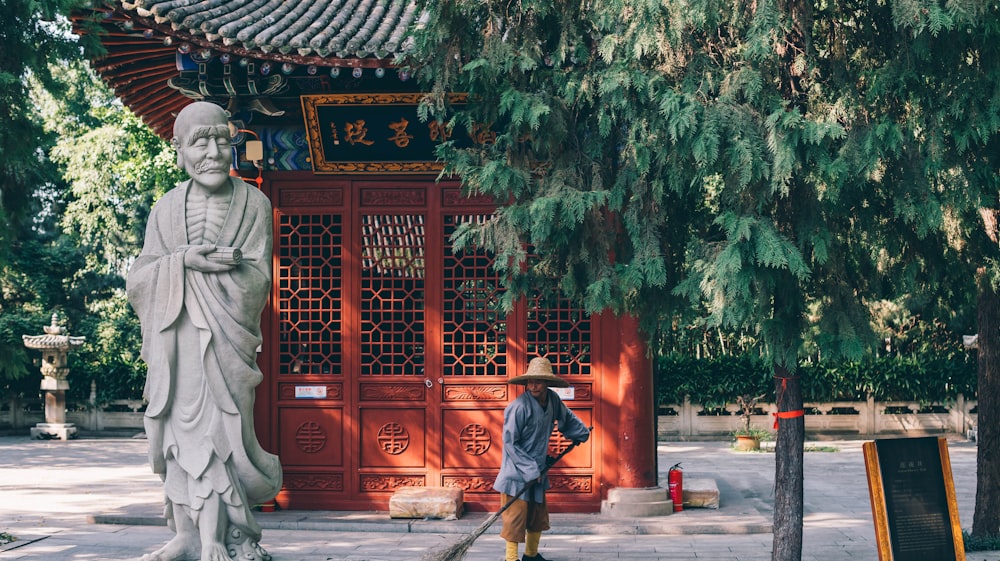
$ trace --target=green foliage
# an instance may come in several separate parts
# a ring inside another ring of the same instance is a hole
[[[428,2],[427,23],[417,35],[417,48],[407,62],[433,91],[423,107],[425,117],[445,120],[455,126],[455,139],[489,126],[496,138],[470,146],[456,140],[440,148],[447,172],[459,175],[470,193],[487,194],[507,202],[489,223],[465,227],[454,235],[457,247],[480,246],[492,251],[508,288],[506,305],[533,291],[559,292],[582,303],[589,310],[641,310],[645,301],[670,299],[666,288],[677,271],[683,244],[669,245],[665,236],[683,236],[687,226],[679,217],[696,212],[696,201],[669,184],[658,171],[664,165],[663,134],[644,119],[659,112],[656,92],[669,90],[668,85],[630,62],[654,52],[659,42],[654,32],[634,41],[610,34],[621,30],[621,17],[609,18],[610,10],[572,3],[542,2],[528,3]],[[469,105],[448,107],[444,95],[453,91],[471,94]],[[636,5],[635,10],[658,8]]]
[[[503,203],[493,221],[458,231],[457,246],[484,246],[495,254],[511,300],[535,290],[559,290],[594,311],[606,308],[639,314],[651,332],[681,316],[699,329],[750,332],[762,353],[791,368],[803,353],[860,359],[879,345],[870,324],[869,302],[912,292],[949,323],[952,309],[968,318],[972,268],[1000,263],[997,247],[982,236],[978,208],[997,205],[996,139],[1000,126],[1000,7],[968,0],[940,3],[912,0],[824,3],[631,2],[577,3],[430,0],[408,63],[431,90],[422,114],[453,124],[457,136],[484,125],[496,133],[493,142],[447,144],[439,151],[448,172],[460,176],[469,192],[490,194]],[[471,94],[468,105],[448,106],[445,95],[457,91]]]
[[[33,396],[39,393],[38,354],[24,348],[21,335],[39,334],[55,311],[71,335],[86,337],[86,345],[70,357],[72,400],[87,401],[91,382],[97,383],[99,401],[141,397],[145,368],[137,356],[141,345],[138,323],[124,296],[124,271],[141,247],[145,220],[154,199],[180,180],[171,149],[119,103],[80,57],[59,14],[64,13],[69,4],[13,2],[11,10],[2,12],[7,33],[1,39],[20,46],[7,51],[7,43],[0,44],[0,93],[4,98],[0,138],[5,158],[0,167],[0,216],[10,228],[0,228],[0,282],[0,394]]]
[[[0,394],[5,395],[31,393],[37,392],[39,384],[36,370],[31,368],[31,359],[22,339],[22,335],[41,334],[41,327],[50,323],[40,314],[32,314],[18,310],[0,314]]]
[[[995,551],[1000,550],[1000,534],[988,536],[973,536],[970,532],[962,530],[965,552],[988,551]]]
[[[904,305],[883,300],[872,306],[872,327],[882,342],[882,347],[858,360],[820,359],[818,355],[805,355],[798,360],[797,368],[804,399],[813,402],[844,401],[864,401],[869,395],[881,401],[897,400],[936,403],[953,399],[959,394],[975,399],[977,386],[976,353],[962,346],[962,333],[968,333],[969,326],[960,323],[951,328],[939,321],[923,321]],[[679,403],[685,396],[710,408],[736,403],[739,396],[765,395],[765,402],[775,399],[772,365],[760,356],[758,338],[744,332],[728,333],[717,330],[705,331],[690,327],[676,332],[672,338],[661,340],[655,384],[658,398],[661,402]],[[807,335],[805,349],[817,348],[811,341],[815,335]]]
[[[89,399],[91,381],[96,385],[99,403],[114,399],[136,399],[141,397],[146,369],[138,354],[141,347],[141,333],[137,317],[127,302],[124,290],[124,276],[128,265],[141,249],[146,218],[154,201],[181,179],[182,172],[177,168],[173,151],[167,143],[155,135],[130,112],[119,104],[89,68],[66,68],[57,74],[73,84],[68,90],[76,95],[49,98],[39,94],[51,110],[45,126],[64,132],[52,152],[53,160],[63,165],[65,178],[69,183],[60,225],[64,242],[78,248],[86,257],[74,274],[66,277],[77,287],[78,301],[84,308],[78,317],[77,334],[87,337],[87,344],[73,360],[70,396],[79,402]]]
[[[116,291],[113,297],[96,303],[90,308],[90,314],[79,331],[87,334],[87,345],[72,357],[71,373],[72,381],[68,396],[77,403],[89,400],[92,381],[97,389],[97,403],[104,403],[116,399],[137,399],[141,397],[146,375],[146,366],[139,356],[141,345],[141,331],[137,317],[129,305],[124,291]]]
[[[182,171],[174,164],[174,154],[168,143],[156,136],[128,110],[113,102],[107,106],[91,108],[93,125],[82,129],[75,135],[63,135],[52,151],[52,159],[65,167],[64,177],[70,184],[61,226],[63,230],[79,246],[88,250],[87,270],[96,275],[123,276],[129,262],[141,249],[146,219],[154,200],[181,180]],[[77,74],[78,80],[95,78],[91,73]],[[103,90],[103,86],[94,82],[92,89]],[[60,126],[57,122],[50,122],[50,126]]]
[[[41,335],[43,327],[50,324],[52,311],[61,311],[61,321],[66,321],[67,315],[77,317],[82,310],[81,293],[71,280],[82,265],[83,257],[79,250],[59,239],[48,240],[45,236],[16,242],[6,264],[0,266],[0,388],[4,393],[33,394],[38,391],[38,367],[34,363],[37,358],[24,347],[22,335]]]
[[[36,191],[56,182],[58,176],[44,154],[53,140],[42,128],[40,116],[30,100],[28,82],[29,77],[53,90],[58,90],[61,85],[50,74],[49,65],[80,57],[67,33],[69,23],[59,18],[73,2],[49,1],[5,0],[0,15],[0,85],[0,165],[0,265],[11,252],[13,244],[32,230],[36,217],[44,211],[44,205],[36,195]]]
[[[798,370],[803,388],[803,399],[808,402],[863,401],[870,395],[878,401],[916,401],[926,404],[935,404],[954,400],[959,394],[975,399],[977,379],[975,357],[951,358],[930,355],[917,357],[874,357],[861,361],[827,361],[801,364]],[[661,357],[657,362],[655,384],[658,403],[681,403],[686,395],[693,402],[711,409],[737,403],[737,397],[743,395],[765,395],[763,402],[774,402],[774,382],[771,367],[757,358],[744,355],[702,359],[674,355]]]
[[[42,125],[42,116],[31,95],[32,83],[56,92],[62,91],[62,84],[52,76],[49,65],[60,65],[79,57],[68,34],[68,22],[59,15],[67,12],[70,2],[4,1],[0,17],[0,136],[0,297],[0,388],[4,393],[38,392],[37,369],[23,344],[22,335],[40,333],[42,327],[49,324],[52,310],[73,308],[69,279],[80,262],[80,254],[73,247],[58,240],[57,222],[63,184],[57,167],[46,156],[55,139]]]
[[[773,400],[773,386],[771,365],[758,357],[745,354],[720,356],[714,359],[697,359],[690,356],[672,355],[659,357],[656,364],[656,375],[654,383],[660,403],[682,403],[685,396],[689,396],[692,401],[703,405],[707,408],[721,407],[729,403],[734,403],[737,395],[766,395],[765,400]]]
[[[767,441],[771,439],[772,433],[768,430],[753,426],[745,427],[741,427],[735,430],[731,433],[733,437],[740,436],[749,437],[761,441]]]

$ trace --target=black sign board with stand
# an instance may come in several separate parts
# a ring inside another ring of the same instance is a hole
[[[863,448],[880,561],[965,561],[964,545],[958,513],[950,460],[945,439],[938,437],[887,439],[864,443]]]

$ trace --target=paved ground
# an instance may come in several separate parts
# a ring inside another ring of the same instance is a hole
[[[161,484],[146,465],[146,440],[123,438],[83,438],[73,441],[39,441],[9,436],[0,438],[0,532],[12,533],[18,540],[0,547],[0,560],[91,561],[134,559],[166,542],[173,534],[161,523]],[[541,552],[551,561],[656,561],[679,560],[764,561],[771,559],[774,455],[770,453],[737,453],[724,442],[673,442],[659,444],[660,476],[665,485],[667,467],[681,461],[686,478],[713,477],[722,492],[720,509],[691,509],[657,518],[623,519],[597,515],[553,514],[553,530],[543,536]],[[468,513],[457,521],[390,520],[385,512],[286,511],[258,515],[264,530],[263,545],[277,561],[419,561],[428,551],[457,542],[485,521],[486,513]],[[878,560],[860,441],[817,442],[805,456],[805,504],[803,561],[874,561]],[[974,508],[976,444],[953,438],[949,447],[962,526],[970,527]],[[501,561],[503,548],[498,523],[476,541],[464,557],[465,561]],[[1000,561],[1000,551],[967,553],[968,561]]]

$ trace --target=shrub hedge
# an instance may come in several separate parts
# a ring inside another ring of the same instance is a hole
[[[916,401],[929,404],[948,402],[961,393],[967,398],[975,398],[977,379],[975,354],[967,353],[963,355],[927,356],[914,357],[906,356],[875,357],[858,362],[808,362],[799,366],[798,371],[802,384],[804,402],[863,401],[870,395],[879,401]],[[758,357],[749,355],[729,355],[708,359],[700,359],[679,355],[665,355],[657,358],[654,385],[659,404],[681,403],[686,395],[695,403],[712,408],[734,403],[737,395],[764,395],[763,402],[774,402],[774,384],[771,366]]]

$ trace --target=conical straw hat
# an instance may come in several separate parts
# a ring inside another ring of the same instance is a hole
[[[535,380],[546,382],[549,386],[566,388],[570,386],[569,382],[553,374],[551,363],[547,358],[541,357],[536,357],[530,361],[526,373],[508,380],[508,384],[516,384],[525,385],[528,381]]]

